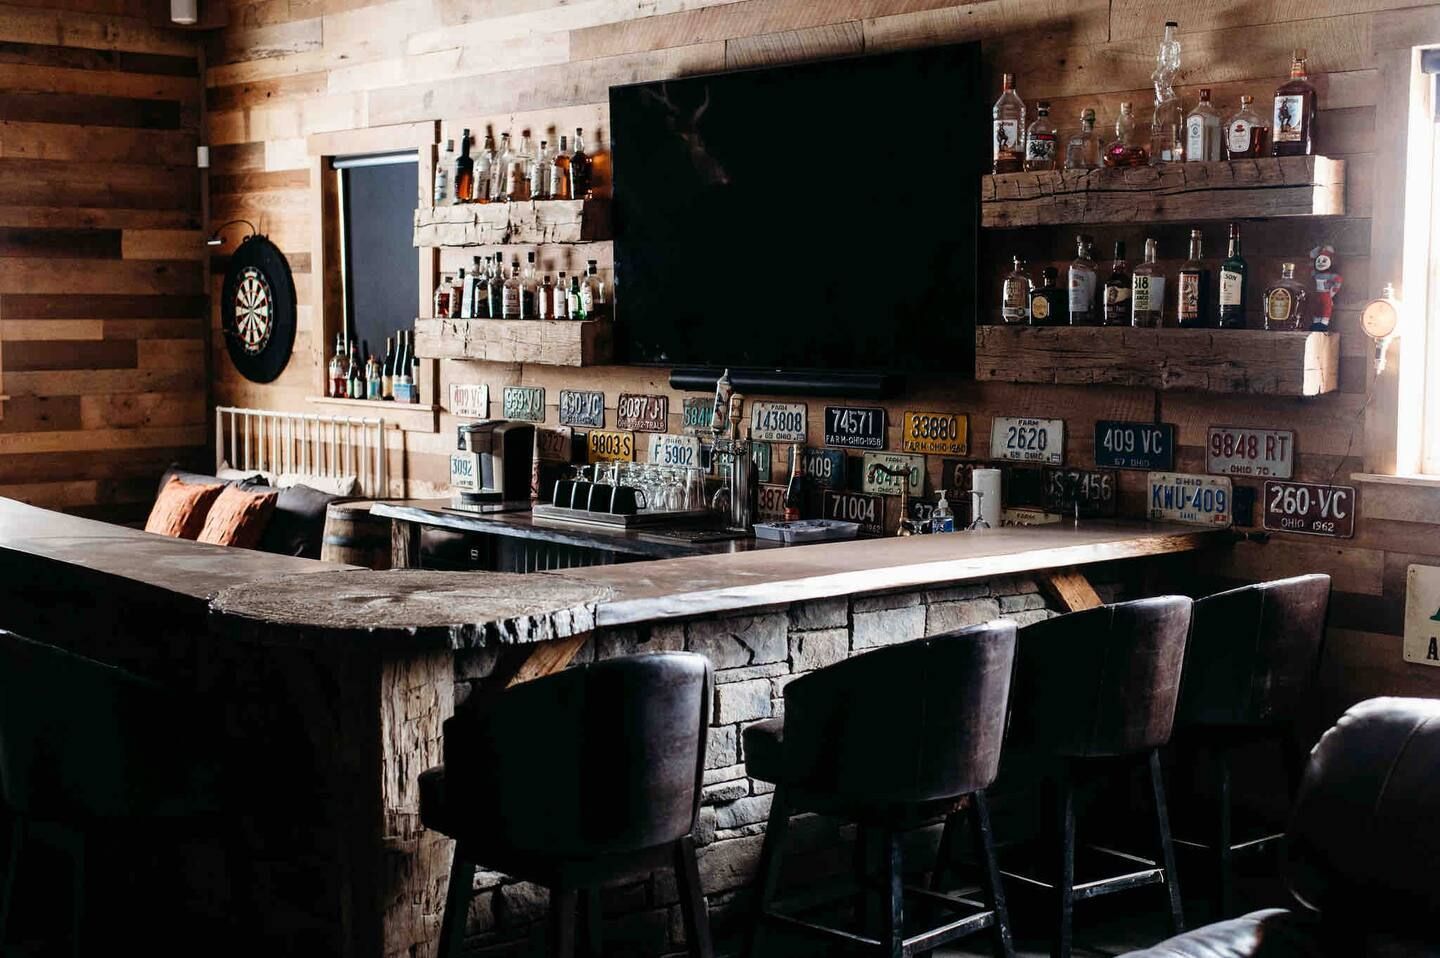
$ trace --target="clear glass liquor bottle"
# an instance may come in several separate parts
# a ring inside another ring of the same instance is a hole
[[[433,190],[433,204],[437,206],[446,205],[453,201],[452,178],[457,159],[453,138],[448,140],[435,168]]]
[[[1022,170],[1024,157],[1023,140],[1026,128],[1026,107],[1015,88],[1013,74],[1007,73],[1002,76],[1002,92],[992,108],[992,146],[993,172],[997,174],[1018,172]]]
[[[543,200],[551,198],[550,178],[553,156],[549,148],[548,141],[542,141],[532,171],[532,192],[533,198]]]
[[[535,270],[536,253],[532,250],[527,252],[527,260],[521,280],[521,319],[537,319],[537,288]]]
[[[504,308],[504,276],[502,254],[498,252],[487,262],[487,307],[490,319],[505,319]]]
[[[1306,66],[1307,50],[1297,48],[1293,55],[1289,80],[1278,88],[1275,93],[1272,135],[1272,153],[1277,156],[1311,155],[1315,152],[1314,129],[1317,107],[1315,86],[1309,80]]]
[[[537,292],[537,318],[541,320],[551,320],[555,318],[553,292],[554,286],[552,278],[548,272],[544,275]]]
[[[1002,287],[1002,299],[1001,320],[1003,324],[1011,325],[1024,324],[1029,321],[1029,303],[1031,288],[1031,282],[1022,258],[1016,255],[1013,259],[1013,269],[1004,279]]]
[[[1068,308],[1069,324],[1073,326],[1083,326],[1098,325],[1096,311],[1097,275],[1096,263],[1093,257],[1093,238],[1085,233],[1077,236],[1077,255],[1068,268]]]
[[[522,130],[522,135],[518,148],[512,157],[512,181],[511,198],[517,200],[528,200],[533,198],[531,172],[534,156],[529,130]]]
[[[1062,326],[1067,324],[1066,307],[1062,299],[1058,284],[1058,271],[1053,267],[1042,267],[1040,284],[1031,290],[1030,301],[1030,326]]]
[[[1282,263],[1280,279],[1264,292],[1264,327],[1270,331],[1295,331],[1305,328],[1307,291],[1304,285],[1294,279],[1295,263]]]
[[[601,319],[607,317],[609,310],[604,285],[598,273],[598,265],[596,260],[589,260],[587,272],[582,288],[582,297],[589,319]]]
[[[590,198],[592,189],[592,159],[585,151],[583,141],[583,128],[577,128],[575,134],[575,142],[570,164],[571,190],[573,198],[578,199]]]
[[[1100,152],[1099,137],[1095,132],[1096,114],[1094,109],[1086,107],[1082,112],[1081,117],[1082,130],[1067,141],[1064,160],[1064,170],[1087,170],[1099,168],[1100,163]]]
[[[493,135],[487,133],[483,149],[477,158],[474,182],[475,201],[488,204],[493,198],[493,172],[496,161],[496,154],[494,144]]]
[[[1248,266],[1241,253],[1239,224],[1233,223],[1229,227],[1227,258],[1220,267],[1217,323],[1220,328],[1244,328],[1247,303]]]
[[[1161,326],[1164,306],[1165,275],[1156,262],[1158,242],[1153,238],[1146,238],[1144,250],[1144,261],[1135,267],[1131,279],[1131,325],[1135,327],[1150,328]]]
[[[570,320],[569,301],[567,275],[565,271],[559,271],[557,281],[552,291],[552,309],[554,314],[553,318],[557,320]]]
[[[476,300],[477,289],[483,281],[482,276],[481,259],[478,255],[472,259],[472,271],[466,278],[462,288],[462,299],[460,315],[465,318],[478,318],[477,304]]]
[[[556,153],[551,165],[551,198],[556,199],[573,199],[570,169],[571,159],[568,150],[567,138],[561,135],[559,148]]]
[[[504,319],[511,320],[517,320],[522,318],[522,293],[518,255],[512,259],[512,265],[508,275],[503,279],[502,294],[502,314]]]
[[[1204,328],[1213,324],[1209,303],[1210,272],[1204,263],[1202,252],[1202,235],[1200,229],[1191,229],[1189,257],[1179,270],[1177,288],[1177,325],[1183,328]]]
[[[1148,163],[1149,155],[1141,140],[1140,131],[1134,117],[1132,104],[1128,101],[1120,103],[1120,112],[1115,125],[1116,139],[1104,149],[1104,163],[1108,168],[1144,166]]]
[[[455,161],[454,186],[454,202],[458,203],[472,201],[475,197],[475,164],[470,154],[470,132],[467,128],[462,134],[460,155]]]
[[[1173,87],[1174,78],[1181,66],[1181,45],[1175,34],[1179,25],[1174,21],[1166,21],[1161,47],[1156,58],[1156,68],[1152,75],[1156,98],[1151,128],[1150,163],[1183,162],[1185,147],[1183,106]]]
[[[1267,129],[1262,118],[1252,109],[1253,97],[1248,95],[1241,95],[1239,109],[1226,120],[1225,133],[1225,142],[1227,158],[1234,159],[1259,157],[1266,154]]]
[[[571,277],[571,285],[568,296],[569,318],[573,320],[582,321],[590,318],[584,304],[579,276]]]
[[[511,194],[513,187],[513,157],[510,144],[510,133],[502,133],[500,147],[491,173],[492,187],[492,200],[496,202],[508,202],[511,198]]]
[[[451,315],[449,302],[452,285],[452,278],[448,275],[444,275],[434,293],[434,310],[433,315],[437,318],[447,318]]]
[[[1223,158],[1220,115],[1211,102],[1211,90],[1203,87],[1199,92],[1199,101],[1187,117],[1185,130],[1186,142],[1185,161],[1190,162],[1217,161]]]
[[[1128,324],[1130,320],[1131,278],[1129,267],[1125,257],[1125,245],[1123,241],[1116,241],[1110,274],[1105,283],[1103,291],[1102,326],[1123,326]]]
[[[1025,171],[1055,170],[1058,153],[1058,130],[1049,117],[1049,101],[1040,101],[1037,105],[1037,117],[1027,128],[1025,142]]]

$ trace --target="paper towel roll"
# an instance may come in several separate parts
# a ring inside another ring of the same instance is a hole
[[[991,528],[999,528],[1001,511],[1001,473],[999,469],[985,468],[972,470],[972,491],[981,493],[980,516]],[[972,495],[972,510],[974,505],[974,499]]]

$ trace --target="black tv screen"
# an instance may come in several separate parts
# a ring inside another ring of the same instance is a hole
[[[725,366],[791,370],[942,371],[972,374],[979,186],[987,149],[989,124],[980,87],[979,45],[965,45],[613,87],[610,96],[614,175],[617,342],[624,362],[648,364]]]

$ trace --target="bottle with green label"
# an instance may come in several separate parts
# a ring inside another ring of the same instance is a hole
[[[1229,242],[1227,258],[1221,266],[1219,288],[1218,326],[1222,328],[1244,328],[1248,279],[1248,266],[1241,253],[1239,226],[1233,222],[1229,227]]]

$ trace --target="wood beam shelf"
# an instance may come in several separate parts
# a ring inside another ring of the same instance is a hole
[[[1295,397],[1320,395],[1338,390],[1340,337],[1337,333],[1168,328],[983,326],[976,328],[976,379],[983,380],[1060,385],[1105,385]]]
[[[422,358],[455,359],[577,367],[609,364],[613,355],[613,327],[609,321],[564,321],[419,318],[415,326],[415,353]]]
[[[1081,171],[1047,171],[983,176],[981,193],[982,227],[1007,228],[1069,224],[1188,222],[1208,220],[1344,215],[1344,161],[1321,156],[1267,158]]]
[[[503,203],[475,203],[421,207],[416,210],[414,220],[414,245],[421,248],[482,246],[512,244],[538,245],[603,241],[611,238],[609,198],[600,197],[586,200],[540,200]]]
[[[327,412],[352,415],[357,418],[379,418],[384,420],[388,426],[404,431],[433,433],[438,431],[438,417],[440,406],[399,402],[391,400],[354,399],[343,397],[327,397],[307,396],[306,402],[324,407],[330,407]]]

